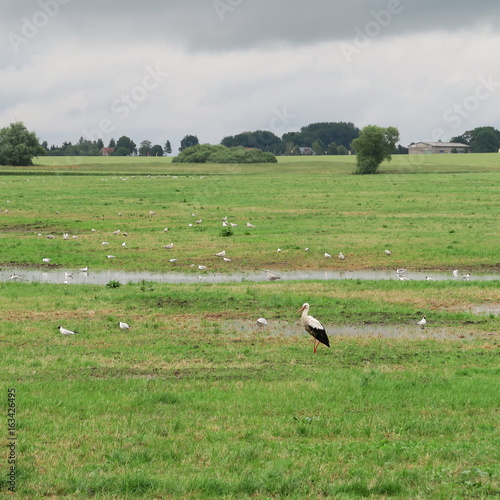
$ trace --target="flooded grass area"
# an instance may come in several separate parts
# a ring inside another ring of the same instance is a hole
[[[328,337],[332,340],[341,340],[345,338],[385,339],[426,340],[430,339],[439,340],[469,340],[481,338],[488,338],[489,336],[478,332],[473,328],[464,326],[448,327],[428,325],[423,329],[416,325],[346,325],[324,324]],[[281,321],[268,321],[267,326],[260,326],[251,321],[231,320],[224,324],[225,330],[246,338],[264,337],[277,338],[297,337],[313,342],[312,338],[302,329],[299,321],[292,323]]]
[[[27,282],[81,284],[103,285],[112,280],[125,284],[143,281],[149,281],[159,283],[195,283],[199,282],[214,283],[237,282],[260,282],[268,280],[266,271],[238,273],[213,273],[204,271],[182,272],[153,272],[143,271],[134,272],[115,270],[96,270],[90,269],[85,272],[75,269],[38,269],[7,267],[0,267],[0,281],[7,281],[15,279]],[[394,271],[374,270],[344,271],[326,270],[308,271],[297,270],[279,272],[280,281],[312,280],[400,280],[401,276]],[[455,278],[450,272],[436,271],[408,271],[404,276],[405,280],[424,281],[487,281],[500,280],[500,272],[476,272],[469,275],[466,280],[462,274]],[[72,274],[69,278],[66,273]]]

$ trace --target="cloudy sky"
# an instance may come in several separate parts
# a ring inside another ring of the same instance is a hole
[[[187,134],[196,134],[201,142],[218,143],[224,137],[248,130],[267,129],[279,135],[318,121],[350,121],[360,128],[370,124],[398,127],[402,145],[421,140],[446,140],[478,126],[491,125],[500,130],[500,70],[497,62],[500,45],[500,9],[497,0],[309,0],[16,0],[3,1],[0,7],[0,127],[19,120],[50,145],[66,141],[77,142],[80,137],[109,139],[127,135],[139,144],[144,138],[163,145],[168,138],[176,154],[181,139]]]

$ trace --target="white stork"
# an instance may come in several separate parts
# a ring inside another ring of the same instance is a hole
[[[302,312],[301,323],[304,328],[314,339],[314,353],[316,353],[317,348],[320,342],[330,348],[329,340],[324,327],[318,320],[308,314],[310,307],[308,303],[304,303],[301,309],[296,312]]]

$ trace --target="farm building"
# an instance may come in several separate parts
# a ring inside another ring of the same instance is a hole
[[[111,147],[102,147],[100,151],[101,155],[106,156],[110,156],[114,152],[115,148]]]
[[[467,145],[461,143],[441,142],[418,142],[409,146],[408,149],[409,154],[436,154],[459,153],[466,153],[470,152],[471,147]]]

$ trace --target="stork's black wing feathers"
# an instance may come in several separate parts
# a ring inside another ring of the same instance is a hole
[[[308,324],[306,330],[307,328],[308,333],[312,336],[318,341],[328,347],[330,347],[330,345],[328,337],[324,328],[320,323],[319,325],[320,327],[309,325]]]

